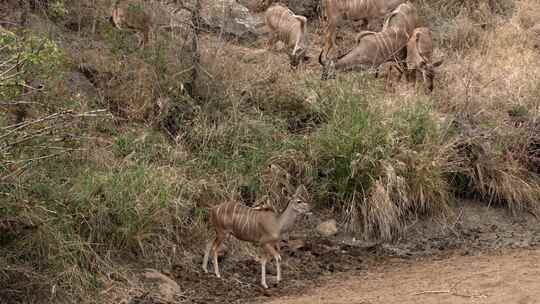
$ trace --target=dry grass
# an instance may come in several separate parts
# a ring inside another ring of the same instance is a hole
[[[528,29],[536,24],[540,21],[540,3],[536,1],[532,0],[522,0],[517,2],[517,11],[515,15],[515,19],[517,19],[518,24],[524,29]]]
[[[265,36],[252,45],[241,45],[206,33],[201,37],[202,71],[196,86],[200,99],[187,97],[181,89],[190,72],[189,35],[155,30],[152,47],[141,51],[132,48],[136,40],[132,34],[116,31],[99,18],[93,33],[91,19],[81,17],[90,9],[104,15],[110,1],[97,1],[95,6],[70,7],[83,25],[71,30],[72,17],[57,24],[67,27],[61,42],[69,57],[60,69],[82,70],[96,88],[98,98],[94,101],[66,90],[62,76],[51,79],[60,89],[48,89],[38,95],[51,107],[33,108],[37,115],[68,105],[82,110],[105,106],[116,116],[113,120],[77,123],[70,136],[80,136],[79,141],[65,141],[66,132],[50,134],[55,143],[79,150],[32,166],[29,170],[0,185],[0,196],[8,202],[0,207],[0,298],[9,298],[12,302],[67,299],[83,302],[119,302],[143,294],[144,283],[137,280],[129,265],[170,269],[176,264],[186,269],[196,269],[208,234],[206,208],[228,199],[242,200],[249,205],[268,199],[279,211],[299,187],[305,187],[304,198],[319,208],[335,211],[347,229],[365,237],[390,241],[402,235],[410,220],[419,217],[448,215],[453,199],[471,195],[491,205],[507,208],[515,217],[526,211],[538,213],[540,191],[539,84],[540,54],[530,47],[526,30],[538,16],[537,1],[485,1],[416,1],[428,25],[434,28],[439,53],[446,58],[433,96],[418,95],[403,84],[395,94],[384,94],[382,82],[367,75],[344,73],[335,81],[321,82],[316,59],[294,73],[289,70],[286,54],[263,50]],[[256,256],[254,248],[235,241],[230,244],[231,255]],[[25,149],[14,151],[10,158],[38,155],[37,150]],[[315,27],[312,32],[314,44],[313,53],[317,53],[318,36]],[[11,168],[0,162],[0,176]],[[0,113],[0,128],[7,124],[6,116]],[[21,228],[30,222],[32,229]],[[349,41],[340,44],[346,49]],[[347,40],[351,33],[341,35]]]

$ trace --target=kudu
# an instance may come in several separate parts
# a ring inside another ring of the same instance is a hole
[[[269,49],[272,49],[277,41],[282,41],[291,52],[288,54],[291,67],[296,67],[303,60],[307,60],[306,52],[307,48],[307,17],[296,15],[289,9],[281,5],[272,5],[265,11],[265,22],[270,31]]]
[[[424,27],[420,27],[415,29],[407,45],[407,71],[406,73],[408,81],[414,81],[416,88],[416,79],[421,75],[426,89],[429,92],[433,91],[433,83],[435,75],[435,68],[441,65],[443,61],[441,60],[434,63],[432,61],[433,45],[431,32],[429,28]]]
[[[336,44],[336,31],[338,26],[343,19],[356,20],[363,20],[366,24],[370,19],[381,18],[389,13],[399,5],[405,2],[407,0],[322,0],[323,17],[325,22],[323,54],[326,58],[332,49]]]
[[[133,0],[114,0],[110,20],[113,25],[120,30],[127,29],[134,30],[142,34],[142,39],[139,39],[139,47],[147,45],[149,41],[150,32],[152,25],[152,21],[150,15],[145,10],[141,1]]]
[[[398,64],[406,58],[406,45],[411,35],[419,20],[416,8],[411,3],[404,3],[397,7],[386,20],[382,32],[377,32],[363,31],[358,34],[356,46],[352,50],[335,60],[324,61],[323,56],[324,48],[319,55],[319,62],[322,67],[321,79],[324,80],[334,78],[337,70],[357,70],[376,69],[380,65],[388,61],[394,61]]]
[[[207,266],[209,257],[212,254],[213,260],[214,271],[217,277],[220,277],[218,261],[218,249],[221,243],[231,234],[240,240],[258,244],[262,247],[264,252],[261,261],[261,284],[264,288],[268,288],[266,281],[266,264],[269,259],[273,258],[275,259],[277,275],[277,282],[281,281],[281,268],[280,263],[281,259],[279,243],[282,235],[286,233],[293,225],[299,214],[309,213],[310,209],[310,205],[304,202],[295,194],[284,211],[280,215],[270,210],[263,208],[258,210],[240,205],[237,201],[225,202],[210,209],[209,214],[210,222],[214,229],[216,234],[214,239],[207,244],[202,265],[204,271],[208,272]]]

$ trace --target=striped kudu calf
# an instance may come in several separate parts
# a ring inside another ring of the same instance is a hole
[[[319,55],[319,62],[322,68],[321,80],[335,78],[336,70],[359,70],[374,69],[378,67],[383,63],[390,61],[394,61],[397,65],[406,58],[406,45],[414,29],[418,23],[419,19],[416,8],[411,3],[404,3],[397,7],[386,20],[382,32],[361,31],[357,37],[357,44],[352,50],[335,60],[331,60],[324,61],[323,56],[324,48]]]
[[[306,55],[307,45],[307,17],[296,15],[289,9],[281,5],[273,5],[265,11],[265,22],[269,29],[271,37],[269,41],[269,50],[273,47],[277,41],[281,41],[285,44],[287,48],[293,50],[289,54],[290,63],[292,67],[296,67],[301,61],[307,59]]]
[[[321,6],[323,10],[323,16],[325,20],[325,28],[323,54],[326,58],[336,43],[336,31],[338,26],[343,19],[354,20],[363,20],[364,23],[370,19],[381,18],[388,14],[399,5],[405,2],[407,0],[322,0]]]
[[[279,243],[283,234],[287,232],[293,225],[298,215],[309,212],[311,206],[304,202],[295,195],[281,215],[279,215],[272,211],[264,208],[259,210],[243,206],[236,202],[225,202],[210,209],[209,214],[210,222],[214,228],[216,234],[215,238],[208,243],[205,252],[203,260],[203,270],[208,273],[207,266],[209,257],[212,253],[214,270],[217,277],[220,277],[218,261],[218,249],[222,241],[226,239],[231,234],[240,240],[258,244],[263,248],[264,252],[261,261],[261,284],[264,288],[268,288],[266,281],[266,262],[273,257],[275,260],[277,271],[277,282],[281,281],[281,270],[280,263],[281,259]]]

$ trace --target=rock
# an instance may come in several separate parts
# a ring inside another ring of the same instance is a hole
[[[65,78],[67,88],[77,96],[78,95],[86,99],[97,99],[98,95],[96,88],[94,86],[86,76],[80,72],[74,71],[67,74]]]
[[[299,240],[289,240],[287,243],[288,248],[292,251],[297,251],[304,248],[306,244],[304,240],[303,240],[297,239]]]
[[[175,5],[173,1],[152,1],[146,4],[150,9],[148,10],[155,25],[155,27],[159,29],[177,33],[183,40],[187,40],[192,33],[191,22],[191,13],[186,9],[182,9]]]
[[[202,5],[201,14],[201,18],[204,24],[210,28],[223,30],[224,34],[232,35],[238,38],[245,39],[255,39],[262,33],[261,28],[264,24],[262,18],[253,16],[247,8],[233,0],[205,0]]]
[[[167,301],[172,302],[175,300],[175,296],[179,294],[181,290],[178,284],[173,280],[169,277],[156,270],[152,269],[148,269],[143,273],[143,277],[146,279],[157,283],[160,298],[161,298]]]
[[[254,12],[260,12],[265,10],[263,9],[266,9],[265,5],[264,0],[236,0],[236,2],[245,7],[249,9],[249,11]]]
[[[276,3],[286,6],[294,12],[295,14],[304,16],[310,18],[317,17],[320,9],[320,0],[237,0],[240,4],[248,8],[250,11],[257,12],[265,11],[268,7]]]
[[[321,1],[317,0],[289,0],[287,1],[283,1],[287,3],[285,3],[295,14],[304,16],[308,18],[312,18],[318,16],[318,12],[320,4]]]
[[[317,232],[326,237],[329,237],[334,235],[338,232],[336,220],[332,219],[327,221],[323,222],[317,226]]]

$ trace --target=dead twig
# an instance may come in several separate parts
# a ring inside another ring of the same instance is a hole
[[[413,294],[413,295],[434,294],[448,294],[459,297],[470,298],[487,298],[487,295],[483,294],[474,294],[472,295],[460,293],[456,291],[457,286],[467,280],[474,277],[479,275],[488,274],[493,272],[495,271],[489,271],[487,272],[475,273],[460,279],[455,283],[452,285],[450,289],[444,290],[435,290],[421,291]]]
[[[454,292],[450,290],[434,290],[430,291],[423,291],[412,294],[415,295],[434,294],[447,294],[459,297],[470,298],[487,298],[487,295],[482,294],[474,295],[461,294],[461,293]]]
[[[412,295],[416,295],[431,294],[447,294],[452,292],[449,290],[431,290],[429,291],[423,291],[415,293]]]

